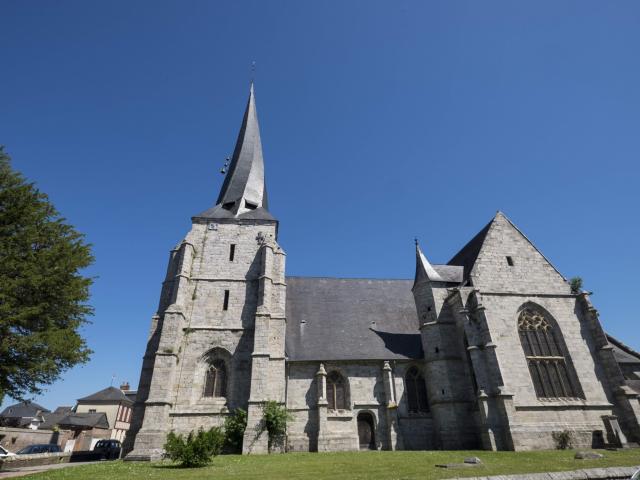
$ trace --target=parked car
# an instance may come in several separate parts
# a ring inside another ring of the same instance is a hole
[[[0,458],[5,458],[15,456],[16,454],[9,451],[4,448],[5,447],[0,446]]]
[[[637,470],[632,476],[630,480],[640,480],[640,470]]]
[[[93,451],[96,453],[101,455],[101,459],[109,460],[114,459],[119,459],[121,454],[122,448],[121,442],[117,440],[99,440],[95,445]]]
[[[36,444],[25,447],[17,452],[17,455],[31,454],[50,453],[59,453],[63,450],[56,444]]]

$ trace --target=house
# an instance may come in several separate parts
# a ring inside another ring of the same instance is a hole
[[[107,414],[103,412],[88,412],[80,413],[70,412],[57,422],[58,429],[71,431],[69,438],[64,446],[64,451],[84,451],[91,450],[98,440],[112,438],[113,432],[107,419]]]
[[[137,393],[137,390],[133,390],[130,388],[130,384],[127,382],[125,382],[120,385],[120,389],[124,394],[127,398],[133,402],[135,402]]]
[[[52,412],[48,413],[44,415],[44,422],[39,425],[39,429],[44,430],[54,430],[60,426],[58,424],[61,419],[70,414],[73,413],[73,407],[69,406],[59,406]]]
[[[44,415],[51,412],[48,409],[32,401],[23,401],[7,407],[0,413],[0,426],[23,428],[38,429],[40,424],[44,422]]]
[[[130,426],[132,411],[133,401],[128,398],[123,391],[115,387],[110,386],[91,395],[78,399],[75,411],[76,416],[84,414],[104,413],[106,417],[107,427],[110,431],[110,435],[107,438],[123,441]],[[91,419],[97,422],[96,417],[86,417]],[[101,429],[103,424],[99,421]]]

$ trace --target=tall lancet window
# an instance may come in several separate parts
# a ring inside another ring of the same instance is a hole
[[[332,410],[347,409],[346,391],[345,380],[338,372],[334,371],[328,375],[326,384],[327,392],[328,409]]]
[[[227,375],[225,363],[224,361],[219,359],[212,362],[206,372],[204,391],[203,396],[206,397],[226,397],[226,387]]]
[[[410,413],[421,413],[429,411],[426,386],[424,377],[420,370],[414,366],[408,370],[405,376],[406,393],[407,397],[408,407]]]
[[[572,369],[567,359],[560,331],[554,321],[538,309],[532,306],[527,306],[521,310],[518,320],[518,329],[521,342],[528,364],[529,371],[532,378],[537,398],[563,398],[582,397],[577,381],[572,373]]]

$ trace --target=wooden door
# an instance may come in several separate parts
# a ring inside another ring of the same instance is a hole
[[[359,442],[360,449],[375,449],[375,438],[374,433],[373,420],[371,414],[364,413],[359,414],[357,419]]]

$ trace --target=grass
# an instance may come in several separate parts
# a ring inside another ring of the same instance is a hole
[[[640,466],[640,449],[616,451],[602,451],[604,458],[595,460],[574,460],[575,451],[565,450],[522,452],[459,451],[383,452],[302,453],[278,454],[267,456],[245,456],[233,455],[216,457],[210,466],[198,469],[184,469],[167,462],[139,463],[116,461],[68,468],[37,474],[21,478],[60,480],[117,480],[160,479],[193,480],[197,479],[270,480],[280,479],[347,480],[440,479],[467,476],[483,476],[505,474],[571,470],[615,466]],[[450,469],[438,468],[435,464],[463,462],[464,457],[478,456],[484,464],[476,467]]]

